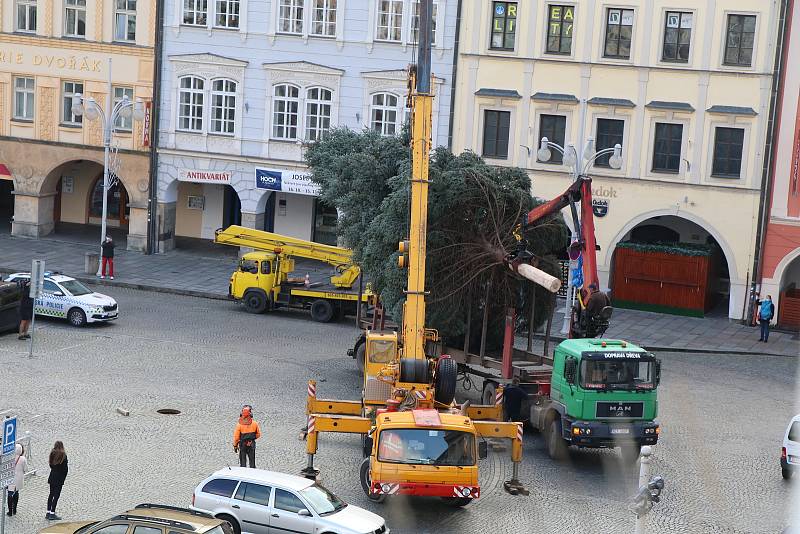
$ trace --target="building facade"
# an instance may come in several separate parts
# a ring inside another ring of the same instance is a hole
[[[798,2],[789,0],[783,45],[782,64],[782,75],[778,98],[778,117],[775,123],[775,131],[771,180],[771,196],[768,200],[768,217],[761,259],[761,296],[772,295],[776,308],[775,322],[781,327],[800,330],[800,68],[800,15],[797,11]]]
[[[37,237],[57,231],[58,223],[100,225],[103,196],[103,121],[75,115],[71,109],[72,96],[77,93],[93,98],[104,108],[111,78],[113,103],[125,98],[152,101],[153,58],[155,27],[155,0],[0,0],[0,162],[7,170],[0,175],[0,230],[9,224],[12,234]],[[108,190],[108,225],[127,230],[127,247],[141,251],[146,247],[149,174],[149,153],[146,147],[146,123],[122,117],[115,126],[113,141],[114,185]]]
[[[612,169],[607,156],[587,165],[587,172],[593,179],[600,279],[608,289],[614,269],[616,244],[627,239],[716,244],[721,252],[715,283],[721,298],[720,308],[732,318],[742,318],[751,274],[775,49],[778,3],[740,0],[722,2],[681,0],[546,2],[537,3],[484,0],[464,3],[457,69],[453,150],[473,150],[492,163],[527,168],[532,176],[534,196],[549,199],[561,193],[573,178],[556,150],[549,162],[538,161],[537,152],[542,136],[563,146],[572,142],[579,150],[590,137],[595,141],[591,151],[622,144],[622,168]]]
[[[406,117],[407,65],[413,62],[417,37],[417,0],[223,0],[212,2],[191,0],[167,3],[165,14],[163,77],[160,112],[158,217],[160,249],[173,248],[176,238],[213,239],[214,229],[234,223],[321,242],[335,243],[336,211],[319,203],[303,163],[304,143],[318,139],[331,127],[371,128],[389,136],[399,132]],[[435,3],[433,70],[435,77],[434,140],[438,146],[448,144],[453,57],[458,1],[440,0]]]

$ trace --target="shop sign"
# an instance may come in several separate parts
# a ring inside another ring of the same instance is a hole
[[[605,217],[608,212],[609,204],[608,200],[598,199],[592,199],[592,205],[593,213],[595,217]]]
[[[178,180],[183,182],[206,183],[213,183],[217,184],[230,185],[232,177],[232,172],[228,171],[193,170],[193,169],[179,169],[178,176]]]
[[[320,192],[320,186],[311,180],[311,173],[299,171],[255,168],[255,184],[256,188],[295,194],[315,196],[319,196]]]
[[[142,134],[142,146],[146,148],[146,147],[150,147],[151,125],[151,112],[152,102],[147,100],[144,104],[144,112]]]

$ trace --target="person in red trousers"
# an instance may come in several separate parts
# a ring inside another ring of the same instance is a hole
[[[109,279],[114,280],[114,250],[115,246],[110,236],[107,236],[105,242],[101,245],[102,253],[102,264],[101,279],[105,278],[108,266]]]

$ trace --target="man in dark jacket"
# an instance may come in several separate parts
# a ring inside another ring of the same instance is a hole
[[[527,394],[520,386],[520,381],[518,377],[514,377],[510,386],[505,388],[503,392],[503,398],[505,413],[505,417],[506,421],[519,422],[523,422],[522,413],[522,403],[527,398]]]
[[[114,278],[114,250],[115,246],[110,236],[107,236],[101,247],[102,251],[102,273],[100,278],[104,279],[106,275],[106,268],[109,267],[109,277],[112,281]]]

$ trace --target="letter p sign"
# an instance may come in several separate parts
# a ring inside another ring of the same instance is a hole
[[[3,421],[2,443],[3,445],[2,450],[2,454],[11,454],[14,450],[16,439],[16,432],[17,420],[15,416],[14,418],[8,418]]]

